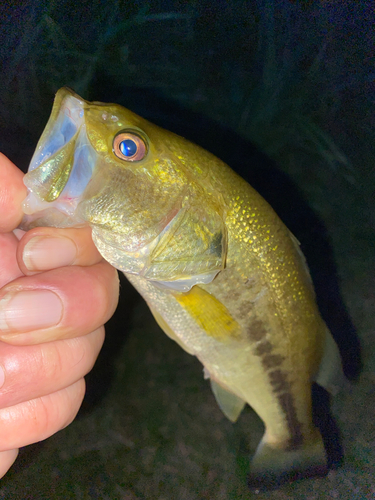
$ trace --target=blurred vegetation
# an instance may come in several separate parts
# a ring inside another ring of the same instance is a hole
[[[351,32],[349,24],[365,24],[367,16],[366,7],[356,2],[349,2],[344,5],[327,2],[254,1],[212,2],[151,2],[102,1],[82,2],[79,7],[72,1],[54,1],[46,2],[32,2],[18,7],[19,15],[10,15],[1,49],[3,81],[1,119],[3,124],[39,126],[44,122],[39,112],[59,87],[66,84],[88,99],[97,99],[95,84],[98,78],[107,80],[108,86],[133,86],[157,89],[188,107],[201,111],[211,110],[212,116],[248,137],[269,154],[279,159],[284,150],[297,145],[313,155],[320,154],[329,164],[350,167],[350,161],[331,137],[329,125],[340,113],[351,92],[362,93],[371,83],[370,64],[371,52],[361,25]],[[363,123],[364,131],[370,123]]]
[[[80,1],[63,0],[6,2],[2,3],[2,19],[0,51],[0,145],[3,152],[25,169],[48,117],[55,91],[66,84],[86,99],[118,102],[164,126],[164,114],[172,114],[178,128],[189,138],[189,118],[181,110],[203,116],[246,141],[251,141],[294,181],[327,228],[342,283],[344,298],[360,332],[368,374],[374,366],[371,314],[375,311],[375,292],[371,270],[375,264],[374,213],[374,60],[373,13],[366,2],[262,0],[145,1]],[[28,448],[0,488],[0,498],[221,499],[247,498],[244,470],[247,457],[261,435],[261,426],[249,409],[234,427],[220,416],[197,363],[160,335],[145,307],[124,283],[122,308],[107,329],[113,337],[99,360],[100,371],[93,374],[85,410],[77,422],[39,447]],[[362,444],[373,434],[364,406],[374,400],[369,377],[350,400],[340,399],[336,406],[350,466],[325,482],[309,481],[258,498],[298,498],[369,498],[375,492],[370,465],[375,450]],[[306,228],[308,245],[317,238],[312,229]],[[237,144],[230,141],[226,147],[235,149]],[[130,306],[135,312],[128,320]],[[358,431],[358,417],[363,425]]]

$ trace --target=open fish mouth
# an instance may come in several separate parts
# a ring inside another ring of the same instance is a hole
[[[22,204],[25,215],[20,227],[26,230],[37,225],[41,225],[42,221],[48,217],[49,225],[63,226],[79,225],[85,223],[76,213],[76,209],[81,197],[91,178],[95,162],[96,154],[87,137],[85,119],[85,107],[88,103],[71,90],[65,87],[57,92],[50,117],[38,143],[30,164],[28,173],[23,181],[30,192]]]

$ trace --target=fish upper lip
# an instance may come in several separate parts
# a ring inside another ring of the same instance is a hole
[[[50,117],[43,132],[29,166],[29,171],[31,171],[48,161],[62,149],[79,131],[84,124],[84,101],[66,87],[57,92]]]

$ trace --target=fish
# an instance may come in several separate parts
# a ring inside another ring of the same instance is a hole
[[[157,126],[119,105],[87,101],[65,86],[57,92],[50,117],[38,143],[24,181],[29,193],[23,203],[24,217],[20,227],[25,230],[38,226],[69,227],[90,226],[94,243],[105,260],[123,273],[145,300],[161,329],[188,353],[197,357],[202,364],[219,407],[230,421],[235,422],[247,403],[264,422],[264,434],[249,465],[249,484],[277,484],[293,478],[324,474],[327,470],[327,456],[321,434],[313,424],[311,388],[314,381],[333,393],[343,376],[339,350],[318,309],[311,277],[299,243],[270,206],[250,185],[223,162],[207,151],[183,138]]]

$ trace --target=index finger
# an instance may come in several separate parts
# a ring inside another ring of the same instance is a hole
[[[4,155],[0,152],[0,232],[10,232],[18,226],[23,216],[21,204],[27,195],[27,191],[26,187],[23,183],[23,178],[24,174]]]

